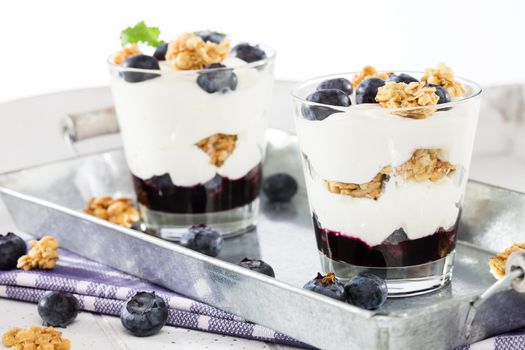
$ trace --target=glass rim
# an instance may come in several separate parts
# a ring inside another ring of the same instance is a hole
[[[169,70],[155,70],[135,68],[124,67],[113,62],[112,63],[113,54],[109,55],[106,61],[110,69],[114,69],[118,72],[130,72],[145,73],[161,75],[194,75],[208,72],[212,72],[230,70],[242,70],[261,67],[275,60],[276,55],[276,51],[269,46],[262,44],[256,44],[264,50],[267,56],[263,59],[252,62],[246,62],[241,65],[233,67],[227,67],[209,68],[197,70],[179,70],[172,68]],[[245,41],[241,41],[238,43],[246,43]],[[159,65],[161,63],[167,61],[159,61]]]
[[[353,109],[367,109],[376,104],[376,103],[353,104],[347,107],[331,105],[309,101],[299,95],[299,90],[311,84],[325,80],[359,74],[361,72],[352,72],[345,72],[319,76],[298,82],[291,90],[290,94],[294,100],[310,106],[319,106],[328,107],[335,110],[346,111]],[[383,108],[381,109],[389,112],[408,111],[426,109],[442,109],[459,105],[460,104],[465,103],[481,95],[482,89],[477,83],[471,80],[456,76],[455,79],[473,88],[472,94],[447,103],[425,106],[406,107],[398,108]],[[424,71],[398,70],[383,70],[377,72],[381,73],[392,72],[414,74],[424,74]]]

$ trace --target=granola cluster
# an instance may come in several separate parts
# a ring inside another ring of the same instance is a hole
[[[401,176],[407,181],[427,181],[436,182],[455,171],[457,167],[452,164],[439,158],[439,150],[435,149],[416,149],[410,159],[395,169],[395,173]],[[390,166],[384,166],[371,181],[363,184],[348,183],[326,180],[324,182],[328,190],[333,193],[350,196],[356,198],[368,198],[376,200],[380,197],[384,190],[385,183],[389,180],[394,168]]]
[[[439,150],[435,149],[416,149],[411,157],[408,161],[397,167],[396,172],[406,180],[424,181],[429,180],[433,182],[436,182],[448,175],[452,172],[456,170],[456,166],[446,161],[441,160],[439,157]]]
[[[129,198],[114,198],[110,196],[103,196],[101,197],[94,197],[89,200],[87,207],[83,210],[89,214],[111,222],[128,228],[132,226],[132,224],[140,219],[139,211],[133,206],[133,201]]]
[[[123,48],[119,51],[114,54],[113,57],[113,63],[117,64],[118,65],[122,64],[126,59],[130,57],[141,53],[139,49],[137,44],[132,44]]]
[[[171,66],[179,70],[197,70],[202,69],[206,66],[213,63],[218,63],[224,60],[228,55],[230,51],[230,41],[224,38],[219,44],[209,41],[205,41],[200,37],[191,33],[184,33],[175,40],[169,43],[166,55],[166,59]]]
[[[236,147],[237,135],[234,135],[218,133],[211,136],[201,140],[195,144],[196,146],[206,153],[207,153],[210,158],[210,163],[217,167],[221,167],[229,156],[235,151]]]
[[[368,198],[376,200],[378,199],[383,191],[385,183],[389,180],[392,169],[390,166],[384,166],[370,182],[362,184],[358,184],[339,182],[327,180],[324,180],[328,190],[333,193],[350,196],[356,198]]]
[[[432,84],[439,85],[447,89],[452,97],[456,97],[464,95],[465,91],[464,87],[460,82],[455,80],[454,74],[452,69],[443,63],[439,63],[436,69],[429,68],[425,70],[425,73],[421,79],[421,81],[428,84]]]
[[[362,81],[368,78],[375,77],[385,80],[388,79],[391,74],[391,72],[378,72],[374,67],[370,66],[365,66],[361,71],[361,72],[356,75],[352,78],[352,85],[354,89],[356,89]]]
[[[59,257],[58,252],[59,243],[53,236],[44,236],[39,241],[33,240],[30,241],[31,248],[27,255],[24,255],[19,258],[17,262],[17,268],[25,270],[29,270],[33,268],[42,269],[52,269],[54,268]]]
[[[68,350],[71,348],[71,344],[69,340],[62,337],[62,333],[51,327],[44,328],[44,327],[33,326],[27,329],[23,329],[16,327],[9,330],[2,336],[2,342],[5,347],[10,347],[14,350]]]
[[[490,258],[489,263],[491,273],[493,274],[495,278],[500,279],[505,276],[505,265],[507,260],[510,255],[517,251],[521,250],[525,250],[525,243],[516,243],[502,252]]]
[[[434,87],[428,87],[425,83],[412,82],[408,84],[402,82],[398,83],[394,82],[387,82],[384,86],[380,87],[375,98],[378,103],[383,107],[390,108],[401,108],[427,106],[436,105],[439,100],[439,98]],[[393,112],[397,115],[410,118],[418,119],[422,119],[432,114],[434,110],[430,108],[422,108],[420,109],[416,109],[403,111]]]

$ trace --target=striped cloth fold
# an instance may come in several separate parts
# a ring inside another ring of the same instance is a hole
[[[200,330],[210,332],[300,347],[310,347],[305,344],[283,334],[245,320],[240,317],[200,302],[193,300],[151,283],[82,257],[63,249],[59,249],[60,258],[54,270],[32,270],[28,271],[18,270],[0,271],[0,297],[36,303],[46,291],[66,291],[74,294],[79,301],[82,310],[97,313],[118,316],[125,300],[139,291],[153,291],[165,300],[169,308],[168,325]]]

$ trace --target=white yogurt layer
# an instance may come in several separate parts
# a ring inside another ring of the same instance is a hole
[[[234,70],[238,80],[237,90],[224,94],[216,93],[210,94],[201,89],[196,82],[198,75],[191,72],[176,71],[161,63],[162,75],[157,78],[137,83],[129,83],[114,74],[111,82],[114,101],[118,116],[126,156],[131,172],[142,179],[147,179],[157,175],[169,174],[174,184],[180,186],[191,186],[209,181],[217,174],[233,179],[241,178],[262,160],[265,146],[265,134],[268,118],[273,80],[272,75],[272,62],[263,70],[238,68]],[[233,134],[239,135],[235,151],[219,169],[210,163],[208,155],[198,148],[195,143],[216,133]],[[235,58],[229,58],[223,63],[229,66],[236,67],[247,63]]]
[[[301,104],[296,104],[296,127],[302,151],[307,157],[310,165],[317,175],[313,179],[307,170],[305,174],[310,205],[323,227],[358,238],[372,246],[379,244],[397,229],[403,228],[410,239],[417,239],[433,233],[441,228],[448,229],[456,223],[467,179],[479,110],[479,97],[474,100],[459,103],[450,110],[437,112],[425,119],[417,120],[393,115],[387,110],[375,104],[353,106],[340,113],[336,113],[321,121],[310,121],[301,117]],[[362,184],[371,181],[381,168],[387,165],[398,166],[410,159],[414,151],[419,148],[441,149],[445,160],[457,165],[458,169],[453,175],[436,182],[425,181],[419,182],[412,181],[406,182],[400,177],[392,176],[379,199],[358,198],[330,193],[321,179],[350,183]]]

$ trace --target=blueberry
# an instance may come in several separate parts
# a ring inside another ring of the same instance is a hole
[[[220,32],[205,30],[207,31],[200,31],[193,33],[198,36],[205,42],[207,41],[212,42],[218,44],[224,39],[226,35],[223,33],[218,33]]]
[[[291,176],[287,174],[283,173],[279,173],[270,176],[266,178],[263,182],[262,189],[265,195],[266,195],[270,202],[288,202],[294,196],[298,189],[298,185],[295,179]]]
[[[266,58],[267,56],[264,50],[262,50],[258,45],[254,46],[247,43],[241,43],[232,48],[231,52],[234,56],[243,60],[249,63],[261,60]]]
[[[206,225],[202,224],[200,225],[194,225],[190,227],[188,231],[183,234],[180,239],[181,245],[209,256],[216,257],[222,249],[223,239],[219,232]]]
[[[71,293],[65,292],[50,291],[44,294],[40,299],[38,303],[38,313],[47,326],[58,327],[64,327],[74,321],[78,314],[80,307],[78,300]]]
[[[306,100],[309,101],[323,104],[330,105],[346,107],[351,105],[351,101],[347,94],[342,91],[338,89],[326,89],[322,90],[316,91],[307,96]],[[334,113],[340,112],[329,107],[323,106],[312,106],[302,105],[302,112],[305,118],[309,120],[322,120]]]
[[[127,301],[125,305],[121,310],[120,315],[121,322],[124,327],[135,336],[143,337],[152,335],[158,332],[165,324],[168,318],[168,308],[164,300],[160,297],[156,296],[154,292],[138,292]]]
[[[317,88],[316,90],[335,89],[341,90],[342,91],[348,95],[351,95],[353,92],[353,88],[352,84],[348,79],[342,78],[336,78],[334,79],[326,80],[320,83]]]
[[[375,99],[377,92],[380,87],[385,85],[385,81],[381,79],[377,78],[369,78],[362,81],[359,85],[356,90],[356,104],[369,103],[376,103]]]
[[[253,271],[261,273],[271,277],[275,277],[275,274],[273,269],[270,265],[265,262],[261,260],[254,260],[246,258],[244,258],[238,265],[245,268],[249,269]]]
[[[306,283],[303,288],[329,297],[335,299],[343,301],[345,298],[344,287],[343,283],[339,281],[336,277],[334,273],[330,272],[324,276],[319,273],[314,279]]]
[[[151,56],[140,54],[129,57],[123,64],[123,67],[128,68],[133,68],[149,70],[160,70],[160,66],[155,58]],[[125,71],[121,72],[121,73],[126,81],[132,83],[140,82],[152,79],[161,75],[159,74]]]
[[[451,102],[451,96],[447,89],[439,85],[431,84],[427,85],[436,89],[435,93],[439,98],[437,104],[441,104]]]
[[[408,84],[412,82],[419,82],[417,79],[407,74],[403,73],[399,74],[400,75],[393,74],[389,77],[388,81],[398,83],[404,83]]]
[[[27,248],[25,241],[22,238],[10,232],[5,235],[0,235],[0,270],[7,270],[16,267],[18,258],[26,254]]]
[[[368,273],[361,273],[353,277],[346,283],[344,287],[348,303],[365,309],[371,310],[376,309],[382,306],[386,300],[388,295],[388,289],[385,281],[381,278],[375,275]]]
[[[199,87],[208,93],[213,93],[217,92],[221,93],[225,93],[229,91],[233,91],[236,89],[238,81],[236,76],[232,69],[219,69],[221,68],[225,68],[226,66],[220,63],[209,64],[205,69],[212,69],[209,71],[204,71],[200,73],[197,79],[197,83]]]
[[[169,43],[165,43],[160,45],[156,48],[156,49],[153,55],[154,58],[158,60],[156,61],[163,61],[167,58],[165,58],[167,52],[168,44]]]

